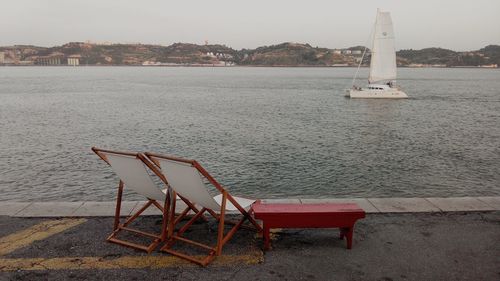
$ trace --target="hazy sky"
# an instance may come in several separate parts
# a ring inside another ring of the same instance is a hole
[[[423,0],[415,1],[393,0],[377,1],[361,0],[357,1],[317,0],[286,1],[278,0],[254,0],[250,1],[226,0],[197,1],[191,0],[177,1],[157,0],[13,0],[2,2],[0,21],[0,45],[27,44],[46,46],[58,45],[72,41],[105,41],[125,43],[136,42],[168,45],[175,42],[185,42],[201,44],[207,39],[210,44],[221,43],[237,49],[288,42],[300,42],[322,47],[339,48],[365,44],[371,31],[377,7],[391,12],[395,30],[397,49],[417,49],[434,46],[458,50],[474,50],[489,44],[500,44],[500,0]]]

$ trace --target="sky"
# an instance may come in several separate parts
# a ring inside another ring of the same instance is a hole
[[[360,0],[356,1],[318,0],[285,1],[281,0],[254,0],[250,1],[228,0],[194,1],[146,0],[16,0],[2,2],[0,21],[0,45],[28,44],[42,46],[60,45],[68,42],[83,41],[123,43],[136,43],[169,45],[176,42],[203,44],[207,40],[209,44],[224,44],[235,49],[250,48],[287,42],[308,43],[313,46],[332,48],[342,48],[359,45],[366,45],[374,23],[377,8],[391,12],[396,39],[396,49],[419,49],[429,47],[440,47],[459,51],[476,50],[490,44],[500,44],[500,0],[421,0],[417,1],[401,0]]]

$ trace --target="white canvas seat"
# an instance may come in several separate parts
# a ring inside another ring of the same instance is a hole
[[[257,200],[244,198],[240,197],[234,196],[232,197],[237,201],[239,205],[245,209],[247,211],[249,210],[251,206]],[[226,210],[231,211],[238,211],[238,208],[231,203],[231,201],[227,201],[226,204]],[[223,196],[224,195],[220,194],[213,197],[213,199],[220,205],[222,204]]]
[[[144,164],[141,160],[136,157],[125,155],[119,155],[108,153],[103,153],[107,158],[112,169],[124,183],[126,187],[129,187],[137,193],[149,199],[154,199],[160,201],[165,201],[167,187],[162,190],[154,183],[151,177],[148,173]]]
[[[190,160],[151,153],[146,153],[146,156],[159,167],[172,190],[172,198],[179,195],[184,197],[190,201],[203,207],[196,215],[178,230],[176,234],[170,233],[175,228],[173,216],[170,212],[168,241],[161,250],[191,261],[204,266],[211,262],[215,256],[221,254],[223,245],[228,242],[235,233],[247,219],[258,231],[262,231],[260,225],[255,221],[251,215],[251,206],[256,200],[232,196],[199,164],[194,160]],[[219,221],[217,240],[217,244],[214,246],[207,245],[187,239],[181,235],[206,211]],[[198,259],[192,256],[173,250],[172,247],[176,241],[180,241],[209,250],[209,254],[202,259]],[[235,211],[242,215],[242,219],[235,223],[231,230],[224,234],[224,227],[226,211]],[[219,194],[213,196],[210,194],[204,181],[208,181],[215,189]],[[172,200],[173,203],[171,208],[175,208],[175,200]]]
[[[158,159],[159,165],[169,184],[178,194],[190,199],[191,202],[198,204],[208,209],[218,210],[222,207],[223,193],[212,197],[209,192],[203,181],[203,177],[195,167],[187,163],[165,159]],[[247,210],[256,200],[233,196],[233,197],[241,207]],[[226,201],[226,211],[238,211],[238,208],[231,203],[231,201]]]

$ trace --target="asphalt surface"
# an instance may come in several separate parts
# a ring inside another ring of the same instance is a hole
[[[338,229],[288,229],[278,231],[272,242],[273,248],[265,253],[261,252],[262,240],[253,231],[241,229],[223,250],[223,255],[234,256],[249,254],[260,255],[260,264],[212,264],[205,268],[189,265],[179,265],[159,269],[141,268],[57,270],[21,270],[5,271],[1,259],[28,258],[45,258],[95,256],[110,259],[125,256],[147,256],[142,252],[105,242],[112,225],[112,218],[88,218],[87,222],[42,240],[35,241],[26,246],[0,257],[0,280],[500,280],[500,212],[474,213],[371,214],[356,224],[353,249],[347,251],[344,240],[338,240]],[[0,237],[14,233],[48,219],[0,217]],[[188,235],[199,240],[208,241],[215,237],[216,223],[197,223]],[[156,230],[159,226],[160,217],[144,217],[137,224],[144,229]],[[156,256],[169,255],[155,251],[151,255]]]

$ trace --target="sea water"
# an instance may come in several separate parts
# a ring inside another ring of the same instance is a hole
[[[118,180],[110,168],[91,151],[91,146],[124,151],[150,151],[198,160],[218,181],[234,194],[259,198],[396,197],[499,196],[500,192],[500,71],[481,69],[398,69],[398,83],[411,98],[404,100],[351,100],[344,97],[344,90],[350,87],[355,68],[269,68],[257,67],[205,68],[183,67],[82,67],[0,67],[0,200],[25,201],[99,201],[114,200]],[[361,69],[357,84],[362,86],[366,83],[367,69]],[[127,194],[129,200],[141,198]]]

